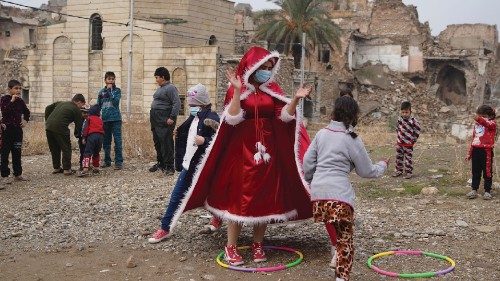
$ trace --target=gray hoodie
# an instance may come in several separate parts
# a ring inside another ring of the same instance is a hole
[[[343,123],[334,121],[331,121],[327,128],[319,130],[308,149],[304,157],[303,166],[306,180],[311,184],[311,201],[326,200],[337,200],[350,204],[354,209],[355,194],[354,190],[349,179],[349,174],[354,168],[358,175],[364,178],[374,178],[382,176],[387,168],[387,163],[383,161],[373,164],[368,154],[360,137],[353,139],[348,133]]]

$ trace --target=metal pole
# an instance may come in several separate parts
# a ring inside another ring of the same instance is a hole
[[[300,81],[300,85],[303,86],[305,81],[304,73],[305,71],[305,53],[306,37],[306,33],[302,33],[302,37],[301,54],[301,62]],[[304,99],[301,99],[300,103],[299,104],[299,111],[303,118],[304,106]]]
[[[127,113],[127,118],[130,119],[131,117],[131,103],[132,81],[132,75],[133,53],[133,41],[134,11],[134,0],[130,0],[130,11],[129,26],[130,30],[129,37],[129,51],[128,61],[127,94],[127,105],[126,103],[127,109],[126,107]]]

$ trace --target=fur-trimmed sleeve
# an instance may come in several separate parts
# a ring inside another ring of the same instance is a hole
[[[223,115],[223,121],[229,124],[230,125],[235,126],[245,120],[244,117],[244,112],[241,108],[240,111],[237,115],[234,116],[229,114],[228,109],[229,109],[229,105],[231,101],[233,98],[234,93],[234,89],[231,85],[226,93],[225,102],[224,100],[225,108]]]
[[[289,104],[285,104],[285,105],[281,107],[279,116],[278,118],[284,122],[287,123],[292,121],[296,119],[296,114],[292,115],[291,116],[288,112],[288,108]]]

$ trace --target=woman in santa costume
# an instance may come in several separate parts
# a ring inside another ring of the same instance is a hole
[[[236,70],[227,70],[226,75],[231,84],[227,92],[225,102],[226,106],[219,129],[207,150],[193,177],[192,183],[174,217],[170,230],[174,228],[181,214],[185,211],[203,206],[215,216],[228,222],[228,240],[225,249],[225,259],[232,265],[241,265],[243,261],[237,250],[237,240],[243,224],[253,226],[253,261],[258,262],[267,260],[262,245],[267,224],[310,218],[312,214],[308,183],[303,179],[302,160],[310,141],[305,129],[301,124],[300,115],[296,114],[296,108],[300,99],[309,95],[313,87],[301,87],[292,99],[287,98],[274,78],[279,68],[279,52],[271,52],[259,47],[252,47],[242,58]]]

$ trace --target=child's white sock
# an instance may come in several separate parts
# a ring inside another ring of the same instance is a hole
[[[336,263],[337,255],[336,248],[335,246],[331,246],[331,249],[332,259],[330,263],[330,267],[335,268],[336,268],[336,265],[337,261]]]

